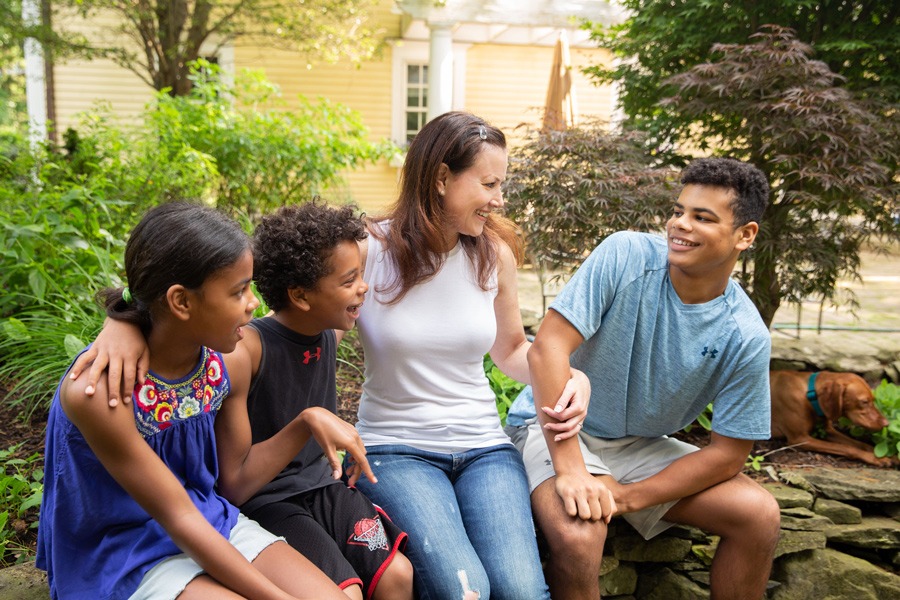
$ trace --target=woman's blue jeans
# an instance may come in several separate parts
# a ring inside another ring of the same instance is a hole
[[[480,594],[480,600],[533,600],[550,599],[540,563],[530,506],[529,489],[521,456],[512,445],[502,445],[450,454],[423,451],[404,445],[367,446],[367,457],[378,480],[377,485],[361,477],[356,486],[385,510],[391,519],[410,536],[405,552],[413,566],[416,595],[421,600],[463,599],[464,585]]]

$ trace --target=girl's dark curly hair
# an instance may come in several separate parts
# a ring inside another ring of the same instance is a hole
[[[345,241],[359,242],[367,237],[363,220],[355,214],[354,206],[332,207],[314,201],[300,206],[285,206],[264,217],[256,228],[253,236],[254,278],[258,290],[271,310],[280,311],[289,305],[288,288],[315,289],[320,279],[330,273],[329,259],[338,244]]]
[[[708,185],[731,189],[736,193],[731,203],[734,221],[733,225],[736,229],[750,222],[760,223],[769,200],[769,186],[765,176],[760,169],[749,163],[729,158],[704,158],[693,161],[682,172],[681,183],[685,185],[690,184]]]

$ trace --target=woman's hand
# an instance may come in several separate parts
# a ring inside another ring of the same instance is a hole
[[[70,370],[70,378],[75,381],[90,364],[90,369],[84,393],[88,396],[93,396],[101,376],[106,372],[109,407],[116,407],[120,397],[125,404],[129,404],[135,384],[146,377],[149,366],[149,348],[143,335],[137,326],[126,322],[107,319],[102,329],[93,343],[76,361]]]
[[[543,412],[554,420],[545,424],[544,429],[556,432],[555,441],[561,441],[569,438],[580,432],[587,413],[590,400],[590,381],[584,373],[576,369],[571,369],[571,376],[554,408],[542,407]]]

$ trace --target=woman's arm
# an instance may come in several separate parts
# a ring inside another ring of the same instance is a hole
[[[96,456],[111,475],[167,532],[179,548],[194,559],[209,575],[224,585],[245,597],[285,600],[291,597],[269,580],[246,560],[226,539],[215,530],[197,509],[178,480],[138,433],[131,410],[109,410],[105,402],[98,402],[85,394],[85,383],[69,380],[64,382],[60,397],[64,411],[80,431]],[[102,380],[98,385],[95,396],[106,399],[107,393]]]
[[[111,408],[117,405],[120,397],[125,404],[130,403],[133,388],[137,382],[145,379],[149,366],[149,348],[143,335],[137,325],[112,319],[106,319],[103,327],[90,348],[77,359],[70,370],[70,379],[76,380],[89,365],[90,367],[84,391],[87,396],[92,397],[103,372],[107,371],[108,404]]]
[[[527,360],[527,351],[530,346],[524,332],[518,299],[517,282],[517,270],[514,256],[511,249],[505,243],[500,243],[499,250],[497,279],[498,289],[494,304],[497,332],[495,341],[490,351],[491,358],[501,371],[510,377],[524,383],[531,384]]]

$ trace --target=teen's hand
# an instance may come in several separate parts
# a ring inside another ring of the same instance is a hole
[[[377,479],[373,473],[366,457],[366,449],[355,428],[326,409],[319,407],[311,407],[300,413],[312,436],[319,444],[333,471],[333,478],[339,479],[342,472],[342,465],[337,453],[342,449],[347,452],[350,465],[347,469],[348,478],[348,485],[353,486],[361,475],[365,475],[371,482],[377,483]]]
[[[107,319],[101,331],[89,349],[78,358],[70,370],[70,378],[74,380],[81,376],[85,368],[90,367],[85,394],[89,396],[93,395],[100,377],[106,373],[108,391],[108,403],[110,407],[116,407],[120,398],[126,404],[130,403],[133,389],[137,381],[143,381],[149,369],[149,349],[145,339],[137,326],[125,322]]]
[[[597,521],[602,520],[608,524],[617,509],[615,500],[612,493],[602,481],[588,473],[586,469],[578,472],[557,474],[555,481],[555,490],[562,500],[567,514],[571,517],[577,517],[583,520]]]
[[[542,407],[543,412],[554,420],[543,425],[545,429],[556,432],[554,440],[558,442],[577,435],[581,430],[589,406],[591,389],[589,379],[581,370],[571,369],[571,377],[566,383],[565,387],[555,407]]]

